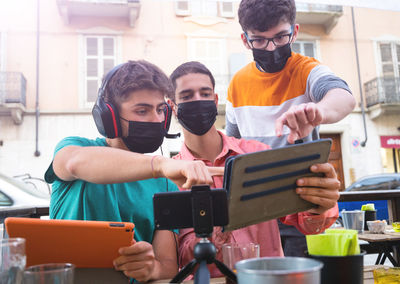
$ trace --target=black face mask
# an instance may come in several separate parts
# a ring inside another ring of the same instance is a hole
[[[272,51],[269,51],[261,49],[252,49],[253,53],[253,57],[256,62],[264,71],[269,73],[273,73],[281,71],[284,67],[287,61],[291,55],[291,48],[290,43],[286,44],[286,45],[279,47]]]
[[[145,122],[129,121],[128,136],[121,138],[130,151],[138,153],[151,153],[157,150],[161,145],[166,134],[165,126],[165,122]]]
[[[199,101],[194,101],[182,103],[178,104],[178,112],[177,116],[180,123],[185,129],[194,134],[199,136],[203,135],[208,132],[213,125],[216,120],[217,112],[217,108],[214,100],[197,100]]]

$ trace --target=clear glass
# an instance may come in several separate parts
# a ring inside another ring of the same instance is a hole
[[[75,265],[68,263],[47,263],[49,264],[44,264],[32,266],[28,267],[23,273],[24,277],[24,284],[55,284],[53,283],[62,284],[74,284],[74,273]]]
[[[229,243],[222,246],[223,263],[229,268],[233,271],[236,272],[234,265],[241,260],[253,258],[260,258],[260,248],[259,244],[249,243],[239,244],[241,243]]]
[[[1,240],[0,245],[0,250],[1,254],[0,261],[0,284],[18,284],[22,283],[23,274],[26,264],[25,243],[25,239],[21,238],[7,238]]]

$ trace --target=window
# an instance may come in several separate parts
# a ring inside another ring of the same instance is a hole
[[[189,53],[189,60],[195,60],[200,62],[204,64],[210,70],[214,77],[216,82],[215,92],[219,95],[219,100],[220,104],[225,104],[226,100],[228,83],[229,83],[229,77],[227,69],[228,65],[227,59],[225,54],[226,48],[225,40],[220,38],[197,38],[193,37],[188,40],[189,45],[188,49]]]
[[[400,43],[395,43],[379,43],[380,58],[381,72],[383,79],[383,85],[385,96],[385,101],[389,102],[393,100],[395,103],[398,99],[396,97],[400,91],[400,82],[399,78],[400,68]]]
[[[176,15],[182,16],[186,16],[190,15],[190,11],[189,2],[188,0],[184,1],[176,1],[175,4],[175,9]]]
[[[222,1],[220,2],[219,3],[219,13],[221,17],[226,17],[233,18],[235,14],[234,11],[233,6],[233,2],[227,1]]]
[[[234,17],[233,1],[227,1],[223,0],[219,1],[215,0],[187,0],[183,1],[175,1],[175,9],[176,15],[181,16],[196,16],[227,17],[231,18]]]
[[[9,206],[13,205],[13,201],[6,195],[1,191],[0,192],[0,206]]]
[[[292,44],[292,50],[297,53],[310,57],[316,57],[315,44],[314,42],[308,41],[297,41]]]
[[[103,76],[117,64],[117,57],[116,38],[111,36],[84,36],[84,55],[83,60],[84,72],[84,107],[91,107],[96,100],[98,92]]]
[[[380,43],[379,45],[382,73],[383,77],[399,77],[400,63],[400,43]]]

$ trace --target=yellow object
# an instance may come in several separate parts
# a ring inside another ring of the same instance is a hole
[[[394,231],[396,232],[400,232],[400,222],[393,222],[392,226]]]
[[[324,234],[314,235],[307,235],[306,238],[309,255],[339,256],[344,256],[351,255],[360,254],[360,248],[358,242],[357,230],[333,229],[327,229]]]
[[[362,205],[362,206],[361,210],[364,211],[374,211],[375,209],[375,205],[373,203],[370,203],[366,204]]]
[[[376,269],[373,271],[374,281],[375,284],[396,284],[400,283],[400,268],[396,267],[392,268],[380,268]]]

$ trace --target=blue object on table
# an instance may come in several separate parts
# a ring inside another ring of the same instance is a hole
[[[372,203],[375,205],[375,209],[377,212],[377,220],[388,220],[389,216],[388,215],[388,201],[386,200],[373,200],[371,201],[352,201],[338,202],[339,210],[339,215],[341,218],[341,212],[343,209],[347,211],[352,210],[361,210],[361,208],[363,204]]]

